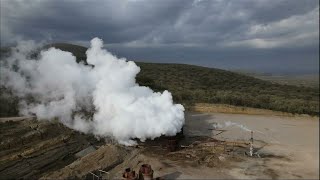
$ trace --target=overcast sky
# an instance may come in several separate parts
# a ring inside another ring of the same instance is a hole
[[[319,71],[319,5],[318,0],[234,0],[230,1],[226,0],[116,0],[112,1],[100,0],[1,0],[1,46],[7,46],[22,39],[52,42],[68,42],[87,46],[90,39],[94,37],[100,37],[105,41],[107,49],[121,57],[125,57],[130,60],[192,64],[227,69],[241,69],[265,72],[290,73],[294,72],[303,73],[315,73]]]

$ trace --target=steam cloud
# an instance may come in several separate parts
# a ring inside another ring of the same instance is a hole
[[[15,48],[13,48],[11,56],[1,62],[1,85],[11,89],[21,99],[20,106],[20,114],[25,115],[35,114],[40,119],[50,119],[57,118],[64,124],[69,127],[85,133],[90,133],[102,137],[113,137],[120,143],[126,145],[132,145],[136,142],[132,139],[137,138],[143,141],[149,138],[153,139],[162,135],[174,135],[181,130],[184,120],[184,107],[179,104],[173,104],[171,92],[165,91],[163,93],[153,92],[150,88],[137,85],[135,78],[140,69],[134,62],[121,58],[119,59],[107,51],[103,49],[103,41],[95,37],[91,42],[91,46],[86,53],[87,55],[87,62],[94,67],[75,62],[77,58],[70,53],[53,48],[41,51],[38,58],[28,56],[37,45],[32,42],[22,42]],[[94,111],[93,117],[87,114]]]
[[[241,124],[235,123],[236,122],[227,121],[221,124],[219,123],[212,124],[213,128],[215,129],[219,129],[229,127],[237,127],[245,131],[253,131],[251,130],[247,127]]]

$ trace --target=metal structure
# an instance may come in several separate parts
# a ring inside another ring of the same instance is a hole
[[[253,155],[253,131],[251,131],[250,145],[249,154],[252,158]]]
[[[170,138],[169,140],[168,138],[167,149],[170,153],[171,152],[176,151],[178,147],[178,143],[176,139],[174,138]]]
[[[153,172],[154,172],[151,167],[152,166],[148,164],[144,164],[142,165],[141,166],[139,172],[139,180],[152,180],[153,178]]]
[[[110,173],[102,170],[98,170],[99,172],[99,176],[102,177],[103,177],[104,173],[105,174],[107,175],[107,179],[110,179]]]
[[[89,172],[89,175],[88,173],[85,179],[99,180],[103,180],[111,178],[109,176],[109,172],[108,172],[101,170],[97,170],[97,172],[95,173],[91,172]],[[107,178],[103,178],[104,174],[107,174]],[[91,178],[87,176],[90,175],[91,175]],[[97,174],[96,173],[99,173],[99,175]]]
[[[92,175],[92,180],[99,180],[101,178],[99,176],[91,172],[88,173],[91,175]]]
[[[183,126],[181,130],[181,131],[174,136],[170,136],[166,137],[168,139],[167,144],[167,150],[170,152],[176,151],[177,150],[179,146],[178,145],[180,140],[184,138]]]
[[[136,171],[132,171],[131,168],[127,168],[123,174],[123,176],[122,176],[124,180],[138,180],[138,177],[136,173],[134,172]]]

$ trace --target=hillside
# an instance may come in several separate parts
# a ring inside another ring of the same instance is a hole
[[[310,87],[319,88],[319,74],[308,74],[304,75],[277,75],[279,76],[273,75],[268,75],[270,76],[264,75],[255,75],[256,78],[273,82],[281,84],[291,85],[302,86]]]
[[[295,113],[317,115],[319,111],[319,94],[317,89],[313,88],[284,85],[276,84],[258,79],[252,77],[218,69],[208,68],[190,65],[176,64],[162,64],[138,63],[142,70],[137,79],[139,84],[149,86],[156,90],[168,89],[172,92],[176,101],[184,103],[199,103],[199,102],[228,104],[239,106],[243,106],[267,109]]]
[[[287,85],[302,86],[306,87],[319,88],[319,73],[298,74],[291,74],[287,73],[279,74],[268,73],[258,72],[248,70],[244,70],[234,69],[235,70],[231,70],[231,71],[257,78],[262,80],[269,81],[274,83]]]
[[[136,62],[141,68],[141,72],[138,74],[137,81],[140,85],[151,87],[154,91],[162,91],[166,89],[172,92],[175,101],[190,106],[195,103],[215,103],[258,108],[294,113],[315,115],[319,114],[319,88],[301,87],[290,85],[283,85],[266,81],[249,76],[219,69],[182,64],[170,64],[150,63]],[[79,46],[61,43],[49,45],[63,50],[72,52],[77,57],[77,61],[84,60],[86,48]]]

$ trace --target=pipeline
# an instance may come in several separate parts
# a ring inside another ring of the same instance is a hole
[[[136,173],[134,172],[136,171],[132,171],[131,168],[127,168],[123,174],[123,179],[126,180],[138,180],[138,177]]]
[[[142,164],[139,170],[139,174],[137,174],[130,168],[125,169],[125,172],[123,174],[123,180],[153,180],[153,175],[154,171],[153,170],[149,164]],[[155,178],[158,179],[160,178]]]

